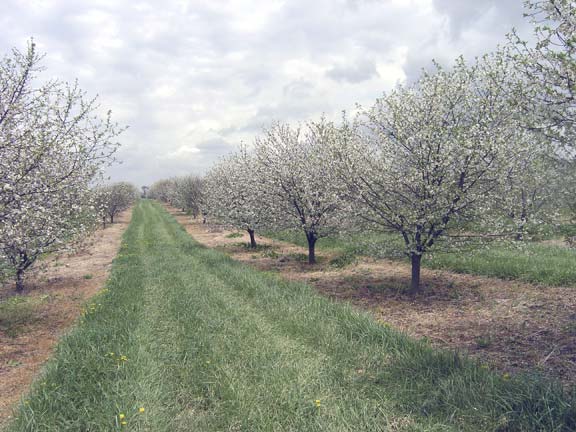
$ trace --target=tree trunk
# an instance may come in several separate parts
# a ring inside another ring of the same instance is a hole
[[[317,240],[316,234],[314,233],[306,233],[306,235],[308,243],[308,263],[310,264],[314,264],[316,263],[315,252],[315,244]]]
[[[23,271],[22,269],[18,269],[16,273],[16,290],[18,293],[22,293],[24,289]]]
[[[517,231],[515,239],[518,241],[520,241],[524,240],[526,232],[527,218],[527,217],[524,211],[523,212],[520,221],[520,222],[517,227]]]
[[[525,191],[523,189],[521,194],[522,204],[522,208],[520,216],[520,222],[517,227],[516,241],[520,241],[524,240],[526,230],[525,230],[528,220],[527,200]]]
[[[250,247],[252,248],[256,248],[257,246],[257,245],[255,237],[255,233],[253,229],[249,229],[246,231],[248,231],[250,238]]]
[[[411,277],[410,294],[415,295],[420,291],[420,279],[421,261],[422,255],[411,253]]]
[[[515,238],[516,241],[523,241],[525,233],[524,226],[520,225],[519,227],[518,225],[517,232]]]
[[[110,223],[113,224],[114,222],[114,216],[112,213],[110,216]]]

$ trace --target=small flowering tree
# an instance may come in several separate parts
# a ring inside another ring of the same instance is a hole
[[[255,231],[260,229],[266,225],[269,219],[269,210],[266,205],[266,197],[261,195],[255,170],[255,156],[247,152],[246,147],[241,147],[239,151],[223,159],[212,167],[206,176],[205,182],[206,186],[206,198],[207,212],[215,219],[225,224],[247,231],[250,237],[250,244],[252,248],[257,247],[255,236]]]
[[[304,128],[293,128],[286,124],[277,123],[264,131],[263,135],[256,139],[254,149],[256,161],[256,170],[260,190],[259,194],[264,197],[274,224],[278,227],[302,229],[306,236],[308,244],[308,261],[311,265],[316,262],[315,253],[315,246],[318,239],[332,234],[337,231],[341,221],[337,212],[341,204],[335,184],[329,180],[332,176],[332,167],[327,163],[326,148],[338,135],[338,127],[325,119],[318,122],[308,122]]]
[[[126,182],[119,182],[103,187],[102,189],[104,200],[103,204],[104,213],[109,218],[110,223],[114,223],[114,219],[118,214],[127,209],[135,202],[138,193],[135,186]]]
[[[405,254],[410,258],[412,267],[411,292],[416,293],[420,288],[420,271],[422,255],[437,246],[438,241],[465,221],[475,220],[490,224],[496,199],[507,176],[514,176],[517,172],[515,155],[529,133],[516,125],[517,109],[515,99],[517,81],[504,54],[484,58],[469,67],[461,58],[450,71],[438,67],[434,73],[424,73],[415,85],[398,88],[377,101],[358,123],[344,125],[345,137],[333,143],[331,151],[336,171],[344,187],[342,195],[355,202],[354,209],[357,217],[373,230],[394,231],[400,234],[405,243]]]
[[[157,181],[150,187],[148,195],[150,198],[155,199],[175,207],[181,208],[183,212],[189,212],[195,219],[201,214],[206,215],[205,208],[205,188],[204,179],[195,175],[187,175],[189,176],[176,177]]]
[[[102,224],[102,228],[106,228],[106,226],[108,219],[108,205],[110,201],[110,195],[111,191],[109,186],[99,186],[92,189],[93,199],[93,203],[94,209],[96,213]]]
[[[194,175],[189,175],[187,176],[179,177],[172,179],[171,204],[182,209],[184,212],[190,212],[195,220],[202,211],[204,199],[204,181],[201,177]]]
[[[574,173],[573,166],[576,155],[576,4],[571,0],[527,0],[525,4],[526,15],[532,23],[536,44],[532,45],[522,39],[514,32],[509,36],[517,49],[515,58],[517,67],[530,87],[530,94],[521,100],[525,111],[523,126],[537,132],[541,141],[547,141],[555,147],[553,163],[557,167],[551,180],[555,180],[557,196],[559,196],[559,206],[572,212],[571,203],[575,202],[573,184]]]
[[[557,214],[556,210],[562,197],[562,190],[567,183],[566,172],[559,167],[557,161],[553,156],[554,152],[548,140],[542,140],[540,134],[526,134],[523,147],[517,146],[516,162],[510,173],[504,176],[494,204],[495,210],[494,217],[502,216],[504,224],[511,224],[516,241],[525,240],[529,228],[536,231],[540,224],[553,221]]]
[[[557,195],[558,196],[557,207],[566,212],[567,220],[576,225],[576,162],[572,160],[561,160],[558,164],[558,170],[560,174],[561,186]],[[566,237],[572,237],[574,236],[568,235]]]
[[[535,47],[522,40],[516,33],[512,33],[511,39],[516,45],[518,54],[516,58],[518,67],[532,87],[532,97],[525,100],[527,116],[531,128],[541,131],[545,135],[570,147],[571,151],[575,151],[576,113],[576,5],[573,0],[530,0],[525,2],[526,14],[534,25],[534,34],[537,41]]]
[[[30,43],[26,54],[15,50],[0,61],[0,261],[9,264],[8,273],[15,277],[17,291],[24,289],[24,274],[40,255],[60,249],[72,241],[82,238],[93,226],[96,217],[90,187],[105,165],[110,163],[117,146],[114,140],[121,130],[111,122],[110,113],[102,117],[95,99],[88,99],[78,86],[55,81],[37,85],[37,74],[41,71],[40,64],[41,58],[36,52],[34,44]]]
[[[173,179],[162,179],[152,184],[149,190],[149,197],[165,203],[171,203],[174,193],[175,187]]]

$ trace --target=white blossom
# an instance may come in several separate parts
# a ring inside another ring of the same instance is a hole
[[[41,254],[57,250],[72,241],[82,237],[93,227],[96,217],[90,185],[97,180],[103,167],[111,162],[118,144],[113,141],[121,131],[111,120],[110,112],[102,118],[95,99],[87,99],[76,83],[71,85],[54,80],[37,86],[37,75],[40,71],[41,56],[36,53],[34,44],[30,43],[25,54],[15,50],[0,61],[0,185],[0,261],[8,265],[8,272],[16,277],[17,289],[23,290],[23,274]]]
[[[338,138],[339,130],[333,123],[323,118],[317,122],[309,122],[303,127],[292,127],[287,124],[276,123],[264,131],[262,135],[256,138],[254,152],[257,163],[256,172],[260,192],[270,213],[275,228],[302,229],[308,241],[309,263],[315,263],[315,244],[318,239],[335,233],[343,222],[338,211],[342,203],[338,195],[338,190],[332,180],[332,168],[327,162],[327,149],[331,142]]]
[[[95,206],[102,220],[103,226],[106,224],[106,219],[109,219],[110,223],[114,223],[114,217],[131,206],[137,198],[138,193],[136,187],[130,183],[126,182],[120,182],[98,187],[94,190],[95,196]]]
[[[210,217],[222,223],[247,231],[250,236],[251,247],[256,247],[255,232],[270,224],[270,210],[268,206],[267,195],[262,194],[263,188],[259,187],[256,169],[256,160],[253,154],[248,153],[246,147],[242,146],[239,151],[224,158],[212,167],[205,178],[207,211]]]
[[[528,131],[518,127],[517,120],[519,113],[515,99],[517,81],[505,55],[485,56],[470,66],[459,58],[452,69],[446,70],[438,66],[434,73],[424,73],[414,85],[399,87],[380,99],[354,123],[348,123],[344,129],[348,138],[339,140],[331,149],[338,175],[345,186],[343,194],[355,203],[354,213],[370,230],[396,231],[403,237],[406,253],[412,260],[412,292],[419,290],[421,257],[452,229],[467,221],[494,222],[494,206],[507,176],[518,174],[517,155],[529,135]]]

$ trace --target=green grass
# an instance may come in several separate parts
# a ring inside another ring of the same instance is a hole
[[[104,293],[86,305],[87,312],[75,329],[59,342],[55,357],[18,408],[16,421],[9,427],[9,431],[249,431],[329,431],[568,431],[576,428],[575,400],[557,385],[534,377],[504,377],[452,352],[434,350],[424,342],[412,340],[345,304],[334,303],[316,294],[309,286],[282,280],[275,275],[256,271],[192,240],[180,225],[158,205],[142,200],[136,208]],[[120,425],[120,414],[124,415],[125,426]]]
[[[7,260],[2,259],[2,257],[0,257],[0,286],[5,283],[7,283],[9,279],[14,277],[14,273],[12,268],[7,261]]]
[[[241,238],[245,235],[243,233],[239,232],[234,232],[224,236],[227,238]]]
[[[504,279],[515,279],[529,282],[555,286],[569,286],[576,285],[576,250],[557,246],[526,242],[519,245],[493,242],[489,247],[458,253],[438,252],[424,257],[423,267],[451,270],[455,272],[496,277]],[[318,249],[339,251],[349,261],[351,255],[364,255],[380,258],[390,258],[408,261],[402,254],[403,244],[399,236],[391,234],[365,234],[353,237],[349,236],[337,236],[320,239],[317,244]],[[267,236],[296,244],[303,247],[307,247],[306,239],[303,233],[293,231],[265,232]]]
[[[487,249],[481,249],[467,254],[439,254],[426,261],[426,267],[449,269],[456,272],[475,274],[497,277],[505,279],[516,279],[530,282],[556,286],[570,286],[576,284],[576,250],[555,246],[532,243],[527,243],[518,248],[511,245],[494,245]]]
[[[0,301],[0,330],[10,337],[15,337],[22,333],[26,327],[40,319],[37,312],[39,306],[50,299],[49,295],[32,297],[28,296],[16,296],[10,297],[4,300]]]

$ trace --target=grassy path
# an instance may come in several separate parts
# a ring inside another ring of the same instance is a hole
[[[148,431],[409,431],[574,430],[576,416],[573,401],[556,386],[525,378],[508,379],[450,353],[434,351],[425,344],[410,340],[345,305],[335,304],[315,294],[309,286],[283,281],[275,276],[257,272],[195,242],[160,206],[144,200],[136,208],[106,290],[92,303],[76,329],[63,339],[54,358],[19,409],[18,416],[10,431],[106,431],[117,430]]]

